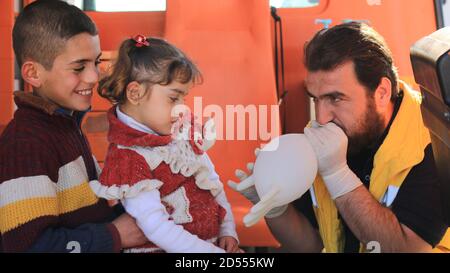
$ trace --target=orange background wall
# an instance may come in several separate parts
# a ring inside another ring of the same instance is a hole
[[[94,12],[88,11],[87,13],[95,22],[99,31],[102,49],[107,51],[116,50],[124,39],[136,34],[141,34],[149,36],[164,37],[165,12]]]
[[[12,46],[12,38],[11,36],[14,19],[14,9],[12,0],[8,0],[4,1],[0,1],[0,35],[1,39],[0,46],[0,133],[3,128],[9,121],[12,117],[13,113],[13,108],[12,91],[14,88],[14,56]]]

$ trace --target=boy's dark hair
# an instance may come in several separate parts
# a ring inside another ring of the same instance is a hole
[[[321,70],[328,71],[332,70],[350,60],[354,63],[355,71],[358,80],[367,90],[369,94],[375,91],[383,77],[389,78],[391,82],[392,92],[391,100],[394,101],[397,96],[398,76],[396,67],[393,64],[392,54],[385,41],[381,35],[377,33],[374,29],[363,23],[357,22],[351,22],[338,25],[326,30],[319,31],[305,47],[304,52],[304,62],[307,70],[313,72]]]
[[[109,74],[99,81],[98,90],[99,95],[109,100],[114,104],[120,104],[126,102],[126,90],[128,83],[135,81],[146,84],[150,87],[155,84],[168,85],[175,81],[185,84],[190,82],[197,83],[202,83],[202,78],[201,73],[195,64],[179,49],[173,45],[162,39],[151,37],[150,38],[142,37],[148,45],[146,46],[137,46],[137,41],[131,38],[123,41],[120,47],[117,58]]]
[[[43,65],[48,71],[52,68],[54,60],[60,53],[64,46],[66,41],[76,35],[85,32],[94,36],[98,34],[97,29],[93,21],[82,11],[78,8],[65,2],[57,0],[37,0],[24,8],[17,18],[13,30],[13,48],[20,67],[26,60],[30,59]]]

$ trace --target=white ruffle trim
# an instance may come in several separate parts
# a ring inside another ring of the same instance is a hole
[[[222,183],[209,180],[210,172],[209,168],[202,159],[202,155],[195,154],[189,142],[185,140],[174,140],[166,146],[150,147],[136,147],[138,146],[128,147],[119,145],[118,148],[132,150],[144,157],[151,170],[155,169],[163,162],[169,165],[172,173],[177,174],[179,173],[186,177],[194,176],[196,185],[201,189],[206,190],[210,190],[214,197],[224,189]]]
[[[156,179],[145,179],[131,186],[126,184],[119,186],[114,185],[112,186],[107,186],[102,184],[96,180],[90,181],[89,184],[91,188],[97,196],[109,200],[119,200],[124,198],[128,198],[135,197],[139,193],[143,191],[150,191],[155,189],[159,189],[163,184],[162,182]]]

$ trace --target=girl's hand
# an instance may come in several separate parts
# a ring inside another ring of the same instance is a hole
[[[234,238],[230,236],[219,237],[218,243],[219,247],[223,249],[228,253],[243,253],[243,251],[239,248],[238,243],[238,241]]]

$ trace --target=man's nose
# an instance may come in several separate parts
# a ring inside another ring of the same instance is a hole
[[[334,115],[332,111],[326,104],[327,103],[321,102],[319,100],[319,102],[315,104],[316,118],[316,120],[320,125],[324,125],[334,120]]]

